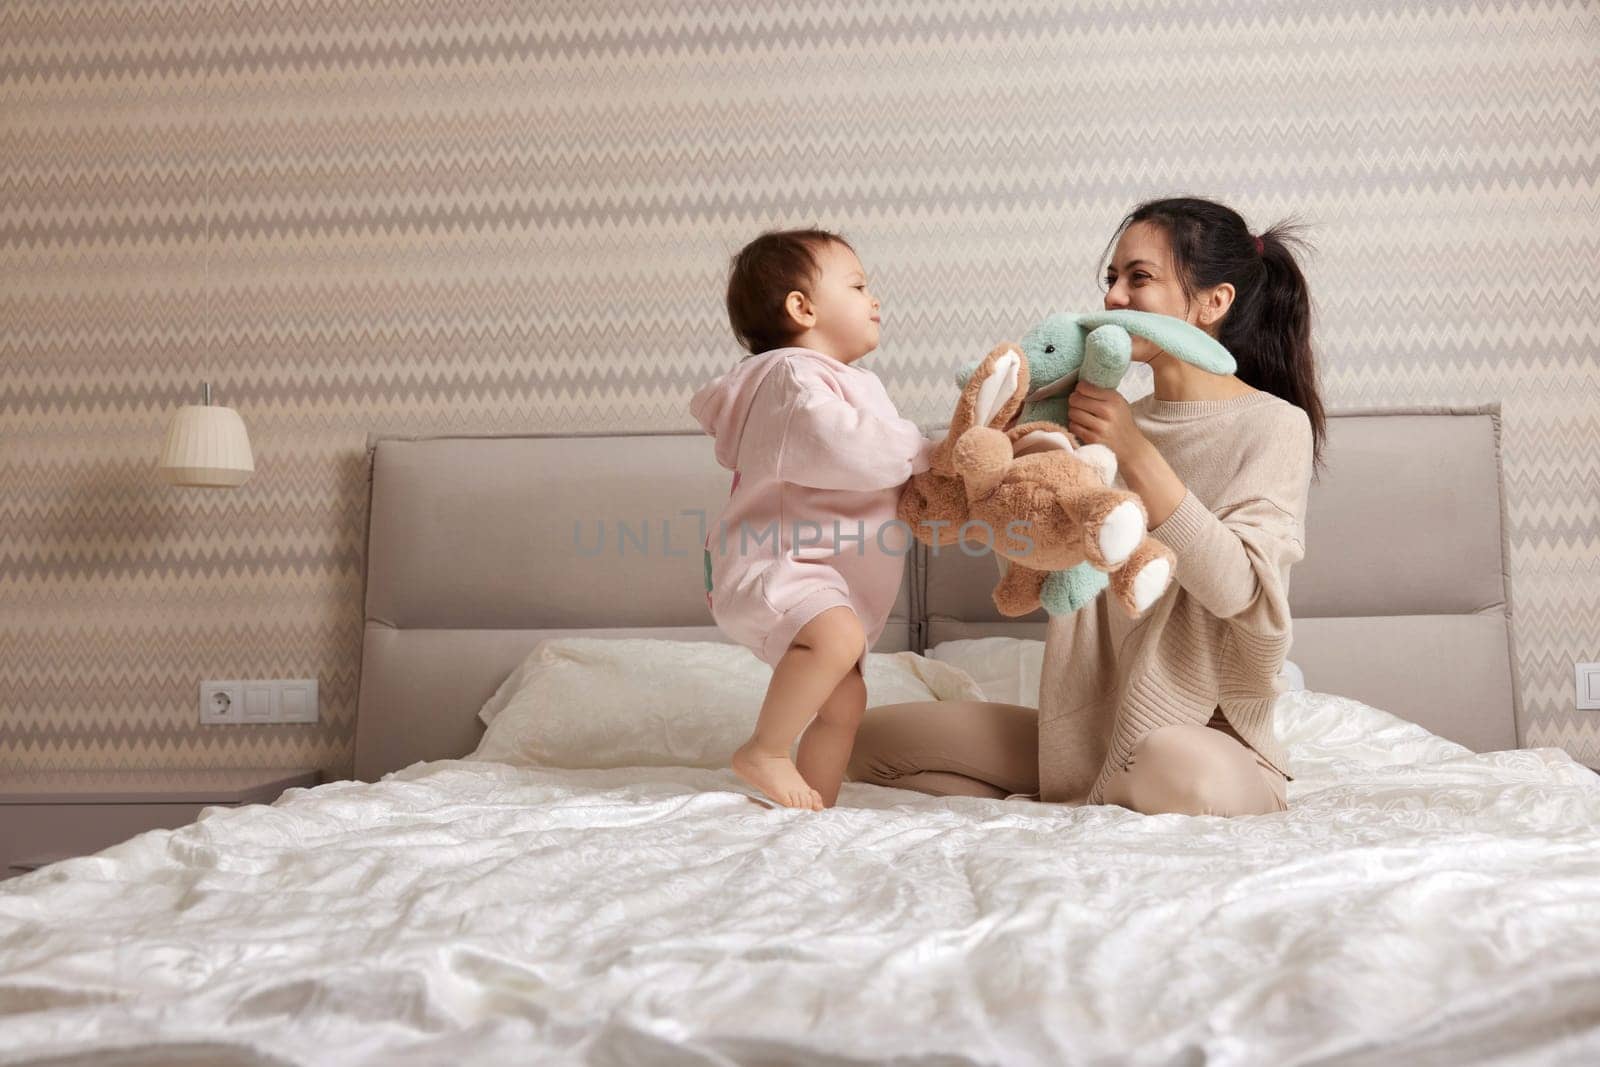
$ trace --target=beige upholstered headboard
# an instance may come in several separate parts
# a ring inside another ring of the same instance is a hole
[[[700,543],[728,493],[730,474],[715,464],[710,440],[696,431],[624,435],[370,437],[366,620],[358,708],[355,774],[368,780],[418,760],[458,757],[473,749],[481,732],[475,712],[540,638],[566,632],[722,641],[706,610]],[[1306,556],[1290,574],[1295,634],[1290,653],[1311,689],[1350,695],[1481,751],[1515,746],[1518,698],[1511,638],[1500,466],[1498,406],[1386,412],[1348,411],[1331,416],[1326,471],[1310,491]],[[937,559],[922,548],[908,559],[906,584],[876,651],[922,650],[946,639],[994,634],[1043,637],[1043,617],[1005,621],[988,598],[997,573],[992,560],[944,548]]]
[[[711,440],[699,432],[625,435],[460,436],[424,438],[370,437],[367,445],[371,483],[366,576],[366,618],[358,708],[355,773],[368,780],[418,760],[462,756],[475,747],[482,730],[475,713],[540,638],[578,631],[600,636],[649,636],[686,640],[723,641],[705,602],[702,542],[729,492],[732,475],[714,462]],[[902,592],[875,650],[896,651],[913,648],[909,566]]]

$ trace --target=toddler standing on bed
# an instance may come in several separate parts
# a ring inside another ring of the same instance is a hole
[[[909,476],[927,470],[933,443],[898,412],[875,374],[854,364],[878,346],[880,304],[870,293],[864,268],[845,239],[820,229],[764,233],[735,255],[726,296],[732,332],[752,355],[693,395],[689,410],[715,441],[716,459],[735,473],[729,499],[706,539],[708,600],[714,619],[726,634],[775,668],[753,734],[732,758],[738,776],[785,806],[819,810],[835,803],[867,698],[862,672],[867,651],[880,635],[901,585],[910,533],[894,520],[899,493]],[[790,749],[804,730],[793,760]]]

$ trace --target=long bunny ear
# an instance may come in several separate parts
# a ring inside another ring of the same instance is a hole
[[[1133,335],[1145,338],[1170,355],[1214,374],[1224,375],[1236,373],[1237,365],[1233,356],[1213,337],[1186,321],[1170,316],[1138,311],[1119,310],[1084,314],[1077,318],[1086,331],[1105,325],[1119,325]]]
[[[973,419],[974,425],[989,426],[1017,396],[1019,392],[1026,392],[1027,381],[1020,350],[1008,349],[997,358],[991,371],[981,382],[977,395]]]
[[[994,349],[970,371],[964,373],[963,390],[950,424],[946,440],[952,443],[973,426],[992,426],[1005,423],[1016,410],[1028,389],[1029,374],[1027,361],[1016,344],[1004,343]]]

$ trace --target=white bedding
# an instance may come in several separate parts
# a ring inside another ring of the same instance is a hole
[[[1320,693],[1283,695],[1278,719],[1293,760],[1289,813],[1256,818],[1143,817],[1119,808],[950,799],[847,783],[838,809],[818,814],[756,807],[722,770],[532,770],[470,760],[419,764],[375,785],[342,781],[291,793],[271,807],[209,808],[200,820],[0,884],[0,1064],[128,1045],[147,1051],[112,1063],[846,1063],[900,1056],[905,1064],[1600,1062],[1600,779],[1554,748],[1476,755],[1385,713]]]

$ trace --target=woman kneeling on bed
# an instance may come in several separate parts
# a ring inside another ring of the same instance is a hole
[[[1118,483],[1141,495],[1153,535],[1177,557],[1176,582],[1134,623],[1109,595],[1048,621],[1038,708],[963,701],[873,707],[863,720],[849,769],[851,779],[944,795],[1029,796],[1053,803],[1119,805],[1144,813],[1239,815],[1286,811],[1287,757],[1274,732],[1275,684],[1290,642],[1289,570],[1304,554],[1304,515],[1310,482],[1326,429],[1312,359],[1309,292],[1282,225],[1254,236],[1236,211],[1203,199],[1179,198],[1143,203],[1122,221],[1106,273],[1105,309],[1131,309],[1180,317],[1214,335],[1238,361],[1238,375],[1215,376],[1134,338],[1133,359],[1151,366],[1155,392],[1130,405],[1118,392],[1080,383],[1070,397],[1070,430],[1083,444],[1106,444],[1118,459]]]
[[[868,650],[880,635],[901,586],[910,534],[895,518],[900,490],[911,475],[928,469],[933,443],[898,412],[875,374],[855,364],[879,343],[879,304],[869,291],[865,269],[844,238],[818,229],[764,233],[735,256],[726,295],[731,327],[750,355],[693,396],[689,410],[714,439],[717,460],[735,472],[729,498],[705,545],[708,604],[720,629],[775,668],[752,736],[732,758],[737,775],[783,805],[816,810],[835,804],[867,698],[862,671]]]

